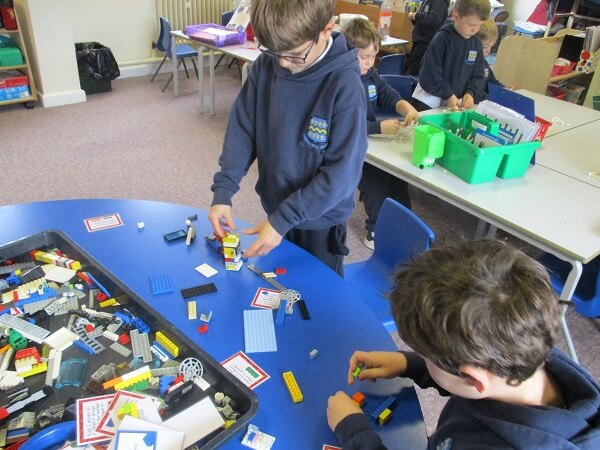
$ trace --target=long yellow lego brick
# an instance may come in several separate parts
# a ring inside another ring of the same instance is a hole
[[[288,371],[283,373],[283,378],[286,385],[294,403],[297,403],[303,401],[303,395],[298,385],[292,372]]]
[[[30,370],[17,373],[20,377],[24,378],[40,373],[47,371],[47,364],[46,362],[42,362],[40,363],[34,364]]]

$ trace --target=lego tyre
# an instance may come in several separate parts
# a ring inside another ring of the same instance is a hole
[[[59,448],[62,448],[65,442],[76,439],[76,421],[68,421],[55,424],[44,429],[34,435],[25,442],[20,448],[20,450],[37,450],[44,449],[51,450]]]

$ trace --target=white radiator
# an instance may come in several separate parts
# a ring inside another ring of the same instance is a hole
[[[221,24],[221,13],[232,10],[232,0],[156,0],[157,17],[166,17],[169,21],[173,30],[183,30],[188,25],[208,23]]]

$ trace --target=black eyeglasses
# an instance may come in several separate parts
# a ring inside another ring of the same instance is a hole
[[[311,42],[306,51],[303,57],[290,55],[279,54],[268,49],[259,47],[259,51],[271,57],[278,59],[280,58],[292,63],[299,65],[305,64],[309,54],[317,41],[316,40]]]

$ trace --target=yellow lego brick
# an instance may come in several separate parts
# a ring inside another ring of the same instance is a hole
[[[175,344],[160,331],[155,334],[156,340],[165,350],[169,352],[172,356],[177,357],[179,356],[179,347]]]
[[[288,371],[283,373],[283,378],[286,385],[294,403],[297,403],[303,401],[303,395],[298,385],[292,372]]]
[[[99,302],[99,306],[102,307],[106,307],[118,304],[116,300],[113,298],[109,298],[109,299]]]
[[[386,408],[382,412],[378,417],[378,421],[380,425],[383,425],[389,421],[391,417],[391,410]]]
[[[196,301],[191,300],[193,301],[188,301],[187,307],[188,311],[188,320],[192,320],[197,318],[197,308]]]
[[[115,384],[114,387],[115,390],[125,389],[130,386],[140,381],[150,378],[151,374],[150,370],[147,371],[136,376],[122,381]]]
[[[40,363],[34,364],[30,370],[18,373],[19,377],[25,378],[39,373],[46,372],[47,370],[47,364],[46,362],[42,362]]]

